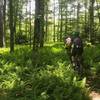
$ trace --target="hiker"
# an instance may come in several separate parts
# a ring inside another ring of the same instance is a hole
[[[76,70],[81,73],[82,71],[82,59],[83,49],[83,45],[82,40],[79,35],[79,32],[73,32],[71,37],[66,38],[66,42],[68,49],[67,49],[69,53],[69,55],[72,65],[74,68],[74,70]]]
[[[69,36],[65,38],[65,48],[70,59],[71,62],[71,50],[72,40],[73,39]]]

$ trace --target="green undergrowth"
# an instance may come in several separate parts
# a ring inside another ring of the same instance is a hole
[[[86,86],[86,78],[80,79],[80,77],[75,73],[70,64],[69,58],[68,57],[64,48],[64,45],[58,43],[56,44],[46,44],[44,48],[40,48],[37,52],[32,53],[32,49],[30,47],[26,46],[21,47],[16,47],[15,52],[11,54],[10,54],[8,49],[1,49],[0,52],[0,100],[89,100],[89,91]],[[86,52],[83,54],[86,55],[86,61],[85,63],[93,64],[93,66],[97,67],[95,63],[90,61],[90,57],[89,55],[95,51],[91,51],[92,50],[91,47],[86,47]],[[99,53],[98,48],[96,48],[97,50],[96,54],[92,56],[94,59],[94,56]],[[86,53],[89,53],[87,56]],[[88,50],[90,49],[90,53]]]
[[[84,53],[83,58],[84,56],[84,62],[85,66],[84,66],[86,70],[90,70],[89,71],[91,70],[92,74],[96,75],[100,75],[100,45],[92,45],[90,46],[86,46],[84,49]]]
[[[85,50],[84,54],[85,62],[84,61],[85,65],[85,71],[87,74],[88,72],[87,77],[90,82],[89,81],[89,85],[92,91],[96,91],[96,92],[100,93],[100,45],[93,45],[85,47],[85,48],[84,52]]]

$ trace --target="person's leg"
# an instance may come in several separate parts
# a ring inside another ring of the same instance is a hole
[[[75,69],[76,63],[76,49],[74,48],[72,48],[71,53],[71,59],[72,65]]]
[[[78,55],[77,56],[77,71],[80,76],[83,76],[83,61],[82,54]]]

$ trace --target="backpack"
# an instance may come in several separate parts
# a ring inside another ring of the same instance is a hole
[[[79,37],[75,37],[77,38],[74,38],[73,42],[74,48],[78,49],[83,48],[83,44],[81,38]]]

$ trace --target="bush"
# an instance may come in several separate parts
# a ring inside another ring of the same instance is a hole
[[[33,80],[33,86],[34,100],[89,100],[89,97],[87,95],[87,91],[85,87],[85,84],[86,80],[84,79],[79,81],[77,77],[76,79],[74,72],[73,74],[73,70],[70,67],[62,65],[63,64],[59,64],[59,67],[57,67],[53,70],[51,70],[52,68],[52,66],[46,69],[41,70],[37,73],[35,79],[36,77],[35,81],[36,79],[35,83],[36,81],[35,85]]]

